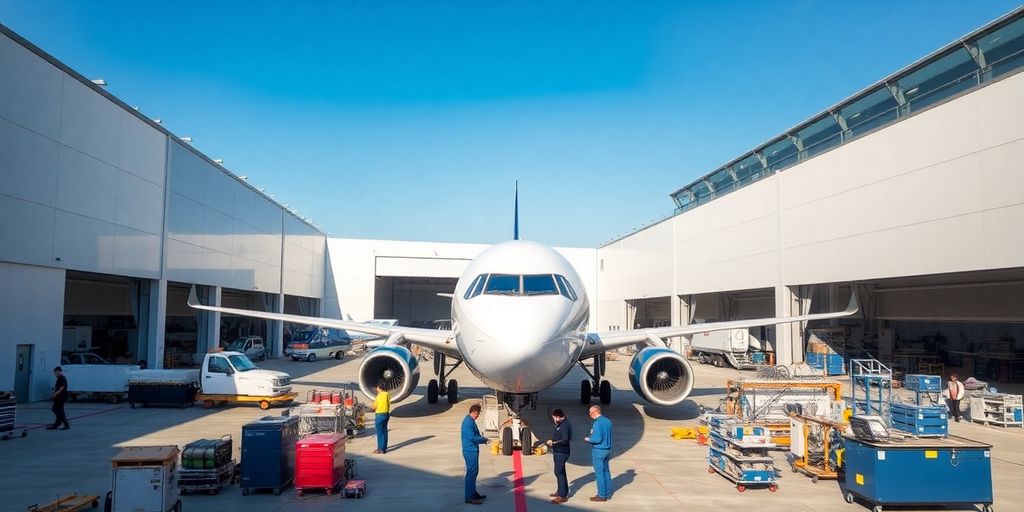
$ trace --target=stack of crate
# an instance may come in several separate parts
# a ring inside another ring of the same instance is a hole
[[[707,459],[710,471],[718,472],[737,485],[738,490],[742,491],[749,485],[764,485],[774,492],[777,488],[776,475],[773,458],[766,452],[775,446],[766,427],[753,425],[726,415],[708,415],[706,419],[710,435]]]
[[[1004,427],[1024,427],[1024,406],[1022,396],[997,393],[985,393],[980,396],[969,396],[970,417],[972,421],[989,425],[994,425]]]
[[[805,357],[807,364],[812,367],[824,371],[824,375],[840,375],[845,373],[845,360],[844,355],[847,350],[847,344],[849,340],[849,330],[845,328],[823,328],[809,330],[809,335]]]
[[[904,388],[915,392],[915,404],[908,404],[893,402],[890,406],[890,425],[896,429],[920,437],[946,437],[948,433],[948,423],[947,410],[944,405],[934,405],[938,402],[937,397],[941,390],[942,382],[941,377],[935,375],[907,374],[904,378]]]

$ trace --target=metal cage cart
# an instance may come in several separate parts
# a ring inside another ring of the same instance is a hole
[[[179,451],[176,445],[152,446],[126,447],[112,459],[113,471],[112,512],[181,512],[181,501],[176,499],[177,493],[176,489]]]
[[[16,424],[17,401],[15,393],[2,393],[0,396],[0,437],[4,440],[8,440],[16,436],[26,437],[28,433],[26,428],[17,429]],[[20,435],[17,431],[20,430]]]
[[[709,472],[717,472],[735,484],[738,492],[744,492],[748,486],[765,486],[772,492],[777,491],[778,487],[773,458],[768,454],[768,450],[775,447],[767,430],[763,427],[750,425],[727,415],[707,415],[707,421],[710,431],[707,459]]]
[[[882,417],[886,423],[891,421],[890,406],[892,402],[893,384],[893,377],[891,369],[875,359],[855,359],[850,361],[850,371],[852,395],[851,406],[853,415],[873,415]]]
[[[299,419],[299,436],[323,433],[335,433],[342,432],[344,428],[343,416],[344,406],[340,404],[305,403],[298,406],[295,414]]]

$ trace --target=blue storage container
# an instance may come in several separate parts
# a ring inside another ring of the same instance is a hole
[[[1021,409],[1023,408],[1014,408],[1012,409],[1013,413],[1014,421],[1019,422],[1024,421],[1024,410]]]
[[[947,411],[944,406],[920,406],[893,402],[890,406],[890,418],[892,427],[905,432],[919,436],[946,436],[948,432],[948,424]]]
[[[931,506],[960,504],[969,505],[991,505],[993,500],[990,445],[955,436],[932,439],[907,439],[902,442],[872,442],[844,435],[844,447],[846,501],[852,503],[856,495],[878,506],[893,505]]]
[[[906,374],[903,381],[905,389],[914,390],[920,392],[940,392],[942,385],[941,377],[933,375],[911,374]]]
[[[823,370],[826,375],[840,375],[845,373],[845,359],[840,354],[825,354],[809,352],[804,355],[807,364],[813,368]]]
[[[295,444],[298,438],[298,417],[279,416],[281,417],[266,417],[242,426],[242,447],[240,484],[245,495],[252,489],[271,489],[278,495],[281,489],[291,483],[294,477],[295,467]]]

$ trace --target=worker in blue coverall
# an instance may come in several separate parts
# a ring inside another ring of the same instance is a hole
[[[480,404],[475,404],[470,407],[468,415],[464,417],[461,428],[461,435],[462,451],[466,466],[465,485],[465,502],[468,504],[481,505],[486,496],[478,493],[476,487],[476,481],[479,471],[479,444],[488,444],[490,440],[482,436],[477,426],[476,421],[480,414],[481,408]]]
[[[583,440],[592,445],[592,461],[595,472],[595,478],[598,492],[596,496],[591,497],[589,501],[604,502],[610,499],[612,482],[609,465],[612,442],[612,425],[610,420],[603,416],[600,406],[594,405],[589,409],[589,415],[594,420],[590,435]]]

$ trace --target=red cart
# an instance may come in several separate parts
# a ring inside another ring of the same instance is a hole
[[[345,445],[346,437],[344,433],[327,433],[310,435],[296,442],[295,489],[300,497],[307,490],[315,490],[322,491],[329,495],[333,493],[345,479]]]

